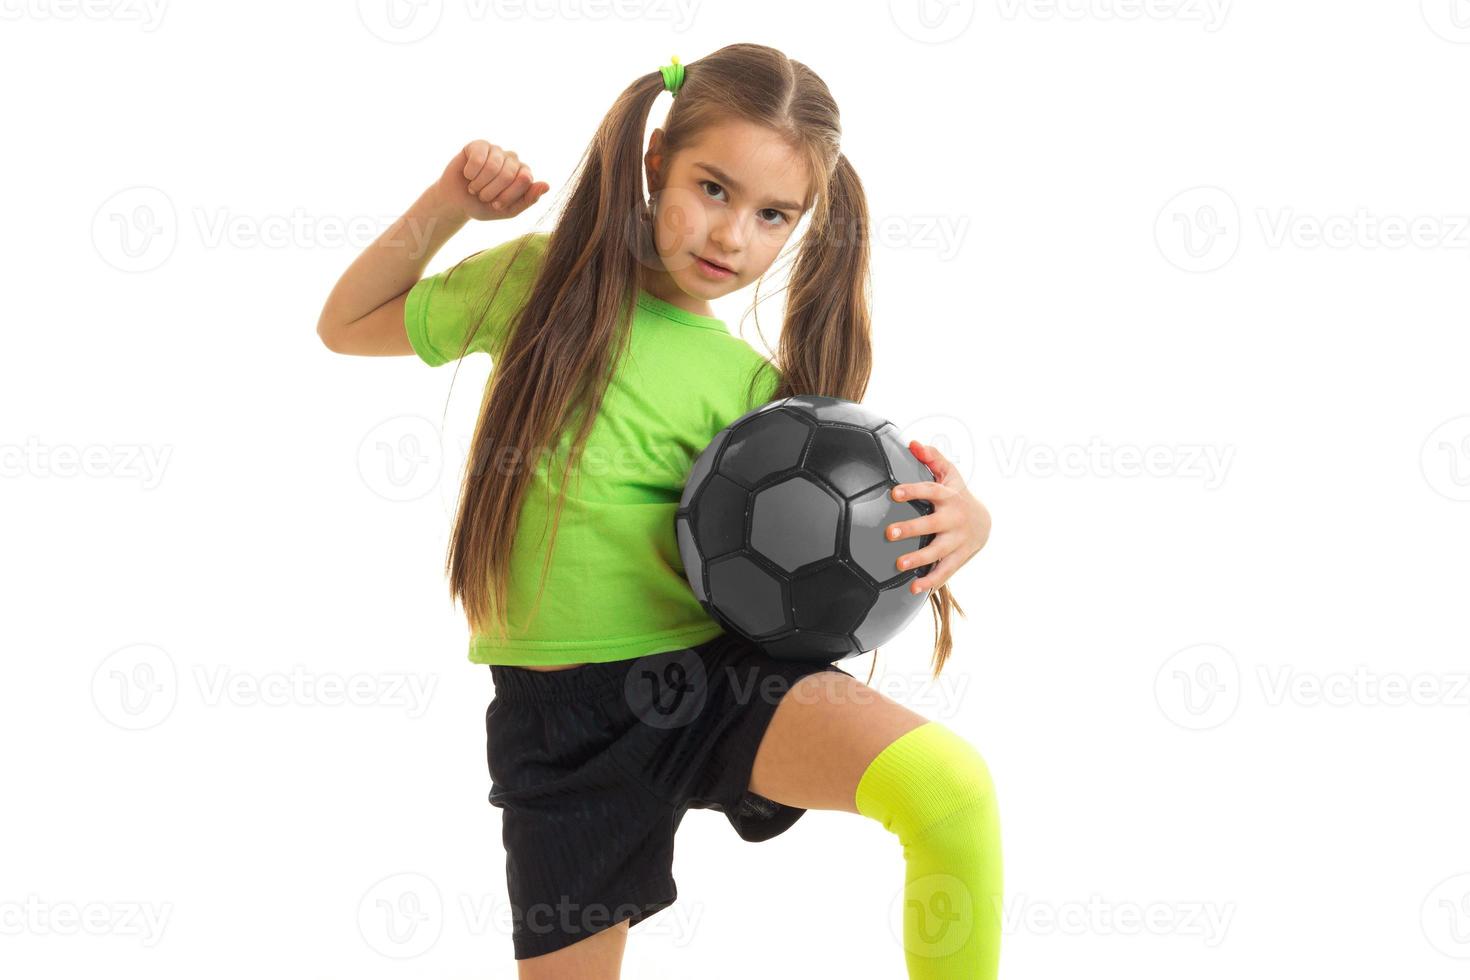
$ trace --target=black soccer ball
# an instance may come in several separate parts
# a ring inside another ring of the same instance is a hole
[[[773,401],[739,418],[718,433],[694,463],[675,516],[678,545],[687,578],[696,597],[716,621],[782,659],[831,663],[869,651],[895,637],[928,601],[927,594],[909,592],[910,581],[929,572],[933,564],[898,571],[897,557],[930,544],[933,534],[890,541],[883,534],[889,525],[933,512],[926,500],[894,501],[889,492],[895,484],[931,481],[934,474],[909,451],[895,424],[854,402],[830,397],[801,395]]]

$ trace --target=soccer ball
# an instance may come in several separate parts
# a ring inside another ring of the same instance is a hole
[[[740,417],[718,433],[694,463],[675,515],[675,529],[684,572],[696,597],[715,620],[781,659],[831,663],[867,652],[897,636],[929,598],[909,591],[910,580],[928,573],[932,564],[899,572],[895,559],[932,542],[933,534],[891,541],[884,537],[888,525],[931,513],[934,507],[926,500],[894,501],[889,492],[896,484],[933,480],[933,473],[910,452],[894,424],[856,403],[838,398],[801,395],[773,401]]]

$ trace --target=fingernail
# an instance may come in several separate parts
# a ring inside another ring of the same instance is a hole
[[[502,210],[503,206],[501,202],[495,201],[497,202],[492,203],[492,208],[496,210]]]
[[[902,490],[895,489],[893,492],[894,499],[902,499],[905,495]]]

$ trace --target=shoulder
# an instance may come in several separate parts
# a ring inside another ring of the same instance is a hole
[[[548,232],[531,232],[511,239],[501,244],[481,250],[465,258],[461,264],[476,269],[497,270],[511,265],[514,272],[534,271],[539,268],[544,257],[550,236]]]
[[[756,407],[770,401],[781,382],[781,375],[775,362],[763,354],[744,338],[730,334],[722,361],[724,370],[728,372],[728,381],[736,386],[744,398],[754,398],[749,407]]]

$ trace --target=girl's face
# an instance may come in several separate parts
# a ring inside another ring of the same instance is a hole
[[[669,160],[661,154],[662,129],[654,130],[646,157],[649,185],[655,192],[654,239],[665,269],[680,290],[705,301],[731,293],[756,280],[768,269],[808,206],[809,174],[804,161],[773,130],[742,120],[731,120],[706,128],[694,144],[682,148]]]

